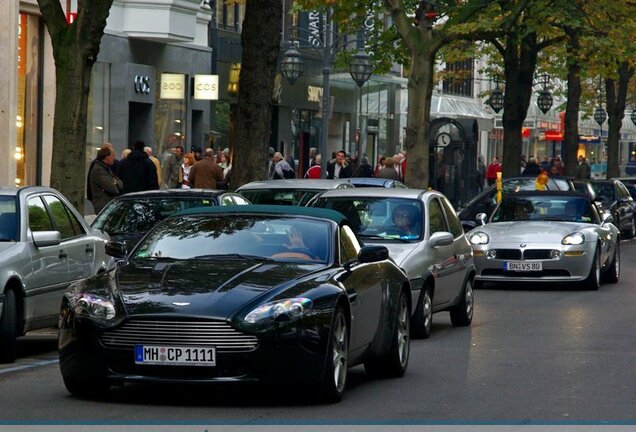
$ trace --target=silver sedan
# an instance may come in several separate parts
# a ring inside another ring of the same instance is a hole
[[[505,197],[494,212],[488,224],[475,228],[467,234],[472,246],[477,272],[476,283],[487,282],[514,283],[519,281],[534,282],[579,282],[587,289],[598,290],[602,279],[615,283],[619,280],[620,266],[619,231],[611,222],[611,216],[605,214],[601,217],[595,206],[586,195],[576,192],[547,191],[514,192]],[[485,214],[477,216],[485,223]]]
[[[29,331],[56,325],[64,292],[71,282],[92,276],[106,269],[108,258],[104,251],[108,236],[90,228],[79,213],[62,194],[52,188],[38,187],[0,188],[0,288],[2,292],[0,299],[0,363],[14,362],[16,354],[16,338]]]
[[[474,301],[473,290],[473,278],[475,273],[470,245],[465,236],[459,219],[454,209],[445,196],[438,192],[413,189],[358,188],[327,191],[316,197],[310,205],[337,210],[346,216],[365,245],[377,244],[388,247],[391,258],[408,274],[412,290],[413,336],[427,338],[431,332],[433,312],[450,311],[451,323],[456,326],[467,326],[472,322]]]

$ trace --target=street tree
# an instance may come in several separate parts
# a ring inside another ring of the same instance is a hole
[[[53,131],[53,146],[50,185],[62,192],[76,208],[83,208],[85,185],[85,164],[87,117],[87,108],[92,68],[97,58],[106,22],[113,0],[92,1],[88,0],[78,0],[77,15],[70,25],[67,20],[59,0],[37,0],[47,29],[51,39],[56,75],[56,95]]]
[[[265,178],[267,169],[266,159],[270,138],[272,107],[272,98],[281,40],[282,0],[246,0],[245,16],[243,21],[241,37],[242,47],[242,61],[240,73],[235,127],[236,137],[233,160],[232,179],[232,187],[236,187],[251,181]]]

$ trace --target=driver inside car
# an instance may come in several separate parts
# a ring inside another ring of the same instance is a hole
[[[419,212],[418,209],[411,205],[399,205],[393,210],[392,219],[395,227],[406,235],[410,236],[412,235],[419,236],[419,223],[418,216]]]

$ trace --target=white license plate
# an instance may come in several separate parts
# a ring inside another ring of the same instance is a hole
[[[504,263],[504,271],[542,271],[542,262],[523,262],[512,261]]]
[[[215,347],[172,346],[140,345],[135,345],[135,363],[147,365],[177,365],[200,366],[216,366],[216,352]]]

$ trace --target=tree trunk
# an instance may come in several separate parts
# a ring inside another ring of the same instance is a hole
[[[102,36],[113,0],[94,2],[79,0],[77,17],[71,26],[67,22],[59,0],[38,0],[43,19],[51,38],[56,74],[56,96],[53,132],[53,151],[50,184],[67,197],[76,208],[82,210],[84,206],[86,134],[87,122],[87,107],[92,67],[97,58]]]
[[[408,187],[426,189],[429,185],[430,120],[430,104],[433,87],[433,78],[434,54],[426,53],[412,54],[411,61],[411,70],[408,83],[408,101],[407,122],[405,142],[408,164],[405,181]]]
[[[575,176],[577,171],[578,161],[577,157],[579,141],[578,121],[579,117],[579,110],[581,95],[581,68],[578,59],[580,47],[580,42],[577,31],[566,29],[568,36],[569,44],[567,49],[568,55],[568,76],[567,97],[565,119],[565,144],[564,157],[565,175],[570,176]]]
[[[611,79],[606,79],[605,83],[606,85],[608,124],[607,157],[607,178],[617,177],[620,176],[619,158],[620,134],[626,103],[628,84],[634,73],[634,69],[627,62],[623,62],[618,67],[618,81]]]
[[[247,0],[241,37],[243,50],[241,71],[239,81],[238,106],[236,120],[236,140],[233,159],[232,186],[233,189],[251,181],[266,178],[267,170],[267,150],[270,142],[271,128],[272,95],[280,48],[281,34],[282,2],[278,0]]]
[[[536,33],[531,32],[519,39],[514,35],[507,37],[506,46],[503,52],[506,84],[504,98],[504,109],[502,120],[504,131],[504,144],[502,164],[502,174],[504,178],[514,177],[520,175],[520,169],[522,134],[522,126],[526,117],[532,94],[533,76],[536,67],[537,55],[539,50],[536,41]]]

